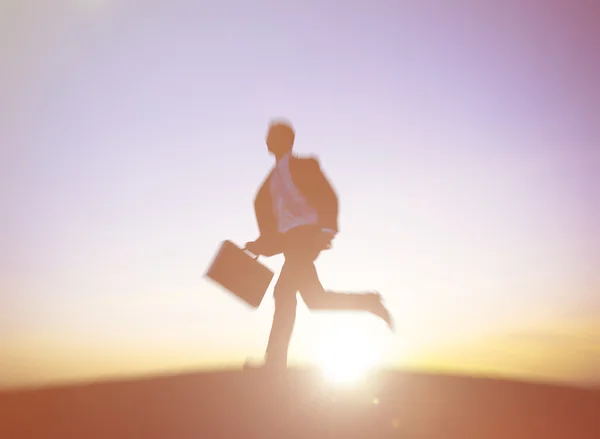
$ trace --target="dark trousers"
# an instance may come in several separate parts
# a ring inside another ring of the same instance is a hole
[[[266,355],[266,361],[271,364],[285,366],[287,362],[288,349],[295,322],[297,301],[296,295],[299,291],[305,303],[309,309],[333,310],[362,310],[369,311],[372,306],[373,300],[373,294],[355,294],[339,293],[325,290],[320,282],[314,263],[321,251],[316,241],[319,229],[313,226],[302,226],[293,229],[284,235],[284,252],[285,261],[274,289],[275,310]]]

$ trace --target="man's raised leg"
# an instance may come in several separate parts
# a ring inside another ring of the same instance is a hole
[[[330,291],[324,289],[318,277],[315,265],[312,263],[303,265],[303,271],[299,281],[299,290],[305,303],[310,310],[358,310],[370,312],[385,321],[393,331],[393,320],[390,313],[384,305],[380,294],[376,292],[356,293],[346,293]]]

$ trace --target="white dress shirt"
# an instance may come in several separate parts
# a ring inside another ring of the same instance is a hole
[[[279,232],[284,233],[296,227],[306,225],[314,225],[318,223],[318,213],[309,203],[293,182],[289,168],[289,164],[292,154],[289,152],[277,161],[270,178],[270,188],[273,204],[274,213],[277,219]]]
[[[284,233],[296,227],[306,225],[314,225],[318,224],[318,212],[308,202],[304,196],[296,186],[293,181],[289,167],[290,159],[293,153],[289,152],[278,160],[271,174],[270,181],[270,188],[272,199],[274,212],[277,220],[279,233]],[[333,236],[337,235],[335,231],[324,227],[322,231],[329,233]]]

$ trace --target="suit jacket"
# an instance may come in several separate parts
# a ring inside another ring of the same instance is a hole
[[[318,226],[338,232],[338,197],[328,180],[322,171],[318,162],[315,158],[300,158],[292,155],[289,162],[290,172],[293,182],[309,203],[318,213]],[[260,235],[257,241],[262,255],[271,256],[283,252],[282,236],[278,229],[278,222],[273,207],[270,186],[270,180],[273,169],[263,182],[255,198],[254,207]]]

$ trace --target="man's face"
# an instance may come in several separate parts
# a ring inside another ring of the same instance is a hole
[[[270,130],[266,138],[266,144],[269,152],[270,152],[274,153],[276,149],[276,140],[272,130]]]

